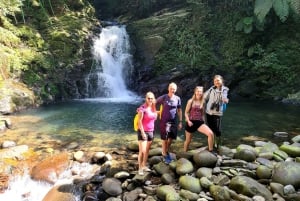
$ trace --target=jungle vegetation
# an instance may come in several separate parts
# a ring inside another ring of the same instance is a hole
[[[90,66],[90,53],[87,47],[87,38],[95,23],[95,15],[104,19],[117,19],[121,22],[127,23],[136,34],[131,37],[137,40],[145,34],[158,34],[164,38],[162,46],[157,53],[152,67],[155,75],[167,73],[171,68],[176,68],[188,77],[196,73],[199,77],[220,72],[230,79],[230,84],[240,95],[252,96],[254,92],[256,97],[263,98],[268,98],[300,96],[300,80],[298,76],[300,72],[300,0],[93,0],[0,0],[0,80],[12,79],[25,83],[37,93],[42,99],[49,93],[44,86],[50,87],[52,93],[61,97],[66,96],[60,89],[66,82],[67,76],[78,64],[85,63]],[[183,9],[184,13],[175,12]],[[161,16],[167,17],[164,22]],[[96,13],[93,5],[98,9]],[[177,13],[169,16],[168,13]]]

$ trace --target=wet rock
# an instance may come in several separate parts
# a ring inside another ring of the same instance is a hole
[[[105,178],[102,185],[104,191],[110,195],[112,196],[116,196],[121,194],[122,192],[121,182],[118,180],[114,178]]]
[[[273,134],[273,135],[277,137],[288,137],[288,133],[286,132],[285,132],[278,131]]]
[[[74,186],[70,184],[67,184],[63,185],[59,185],[52,188],[45,196],[42,201],[76,201],[76,198],[74,194],[73,195],[74,190]]]
[[[54,184],[57,180],[60,174],[64,171],[69,167],[69,164],[68,153],[65,152],[45,159],[44,160],[33,167],[30,175],[32,179],[36,180],[50,182],[48,183]]]

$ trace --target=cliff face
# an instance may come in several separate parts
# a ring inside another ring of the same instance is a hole
[[[281,22],[279,17],[272,13],[267,15],[263,25],[258,23],[254,11],[253,1],[239,1],[228,3],[221,1],[173,1],[169,3],[163,2],[159,4],[148,1],[134,1],[140,4],[134,4],[129,0],[128,7],[124,6],[112,13],[113,17],[126,25],[133,44],[133,53],[135,57],[136,77],[135,83],[131,87],[140,93],[144,93],[149,90],[159,93],[166,90],[167,83],[174,81],[180,86],[180,93],[184,96],[191,96],[193,88],[198,85],[203,85],[206,89],[212,84],[211,79],[216,74],[223,75],[233,97],[239,97],[282,100],[289,97],[297,97],[292,100],[299,100],[299,80],[295,75],[299,73],[300,60],[299,49],[300,33],[299,18],[291,14],[286,22]]]

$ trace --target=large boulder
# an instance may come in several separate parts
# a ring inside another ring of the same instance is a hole
[[[196,163],[198,167],[213,167],[215,166],[217,161],[217,157],[213,154],[206,150],[199,152],[194,154],[193,157],[194,162]]]
[[[51,189],[50,190],[45,196],[42,201],[75,201],[77,200],[74,194],[74,186],[70,184],[63,184],[65,185],[60,185],[56,186]]]
[[[235,191],[240,194],[246,195],[247,196],[252,197],[256,195],[260,195],[265,198],[266,201],[271,201],[273,200],[272,195],[272,193],[263,185],[253,179],[249,177],[243,176],[236,176],[230,181],[229,188]]]
[[[286,185],[290,184],[294,186],[295,188],[299,188],[300,186],[300,163],[292,162],[279,162],[274,166],[272,178],[272,182],[280,183],[281,184]]]
[[[11,114],[17,111],[19,111],[35,106],[35,97],[33,91],[32,91],[25,85],[24,84],[8,80],[4,80],[6,81],[0,81],[0,114]]]
[[[42,161],[33,167],[30,174],[32,179],[40,181],[44,181],[53,184],[58,180],[60,174],[64,171],[69,167],[69,164],[68,153],[64,152],[46,159]]]

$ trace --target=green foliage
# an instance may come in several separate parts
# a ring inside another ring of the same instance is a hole
[[[266,16],[269,12],[272,7],[273,1],[274,0],[256,0],[255,2],[254,13],[258,20],[258,21],[262,23],[265,19]]]
[[[283,22],[285,22],[287,19],[289,15],[289,6],[287,0],[273,0],[273,7],[276,14],[280,19]]]
[[[275,12],[275,13],[279,18],[281,22],[285,22],[290,14],[290,9],[295,15],[296,16],[300,17],[300,1],[298,0],[255,0],[254,13],[260,23],[264,23],[266,16],[270,11],[272,7]]]
[[[244,31],[244,33],[248,34],[252,32],[253,28],[253,21],[254,21],[253,17],[247,17],[243,18],[237,23],[235,28],[237,32],[238,31]]]

